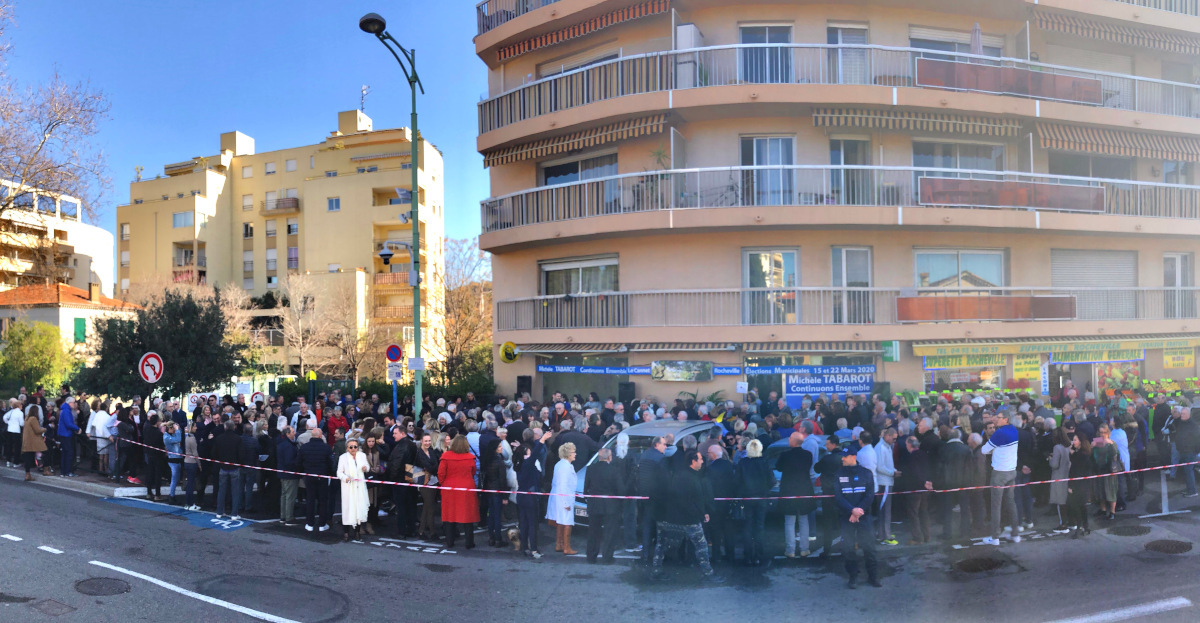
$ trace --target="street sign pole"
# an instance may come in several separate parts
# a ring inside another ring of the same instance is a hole
[[[398,410],[398,381],[393,378],[392,385],[392,413],[394,422],[397,418]]]
[[[397,418],[398,414],[398,377],[393,371],[393,365],[399,365],[403,357],[403,349],[397,344],[390,344],[385,351],[385,356],[388,362],[388,376],[392,386],[392,413],[394,422]]]

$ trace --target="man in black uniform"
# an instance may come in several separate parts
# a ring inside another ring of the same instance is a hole
[[[848,585],[851,589],[857,588],[858,564],[857,549],[861,549],[866,561],[866,568],[869,581],[872,586],[881,587],[878,577],[878,566],[874,535],[869,512],[874,494],[874,481],[870,470],[857,465],[857,455],[854,448],[849,447],[842,450],[842,468],[836,473],[835,498],[840,517],[843,548],[849,580]]]
[[[821,492],[824,496],[821,500],[821,512],[819,516],[819,523],[822,545],[822,551],[819,557],[823,560],[830,558],[832,554],[834,537],[839,528],[837,505],[834,496],[836,492],[837,473],[841,468],[841,451],[837,436],[832,434],[827,436],[825,444],[826,454],[818,461],[815,469],[820,476]]]

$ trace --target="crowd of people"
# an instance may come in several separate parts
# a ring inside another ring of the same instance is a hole
[[[878,585],[876,550],[900,543],[893,530],[901,522],[912,545],[939,539],[950,541],[983,537],[983,543],[1017,542],[1034,527],[1038,508],[1057,522],[1052,531],[1086,537],[1094,521],[1113,520],[1144,488],[1144,466],[1194,462],[1200,452],[1200,428],[1186,399],[1119,395],[1100,402],[1069,387],[1057,400],[1060,411],[1031,396],[964,392],[907,405],[901,396],[815,395],[792,407],[775,393],[713,403],[647,398],[625,403],[609,398],[555,395],[549,400],[462,397],[429,399],[417,411],[408,399],[395,410],[374,396],[329,392],[288,402],[278,395],[249,405],[243,396],[210,397],[187,410],[171,399],[103,400],[63,389],[56,398],[22,389],[4,415],[4,455],[9,465],[24,465],[28,481],[36,471],[72,478],[78,465],[92,465],[102,475],[144,486],[149,498],[238,519],[245,512],[277,515],[285,524],[295,524],[299,508],[307,532],[328,532],[338,500],[344,541],[375,534],[386,519],[398,536],[436,540],[451,548],[460,537],[473,549],[476,525],[486,529],[489,547],[509,546],[534,559],[543,556],[538,536],[543,520],[555,529],[555,552],[573,556],[578,500],[587,502],[587,560],[612,562],[616,549],[639,553],[653,575],[660,576],[665,557],[693,559],[710,581],[719,581],[712,560],[761,566],[768,555],[767,516],[782,519],[784,557],[831,556],[838,536],[853,587],[862,557],[870,583]],[[714,422],[699,434],[657,436],[638,446],[625,430],[636,424],[661,420]],[[1197,497],[1194,468],[1178,468],[1185,484],[1184,497]],[[580,469],[589,464],[581,497],[576,495]]]

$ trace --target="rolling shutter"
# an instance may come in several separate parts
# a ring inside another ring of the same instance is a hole
[[[1137,303],[1135,291],[1092,290],[1096,288],[1135,288],[1137,284],[1137,252],[1130,251],[1080,250],[1052,249],[1051,267],[1053,287],[1066,289],[1076,296],[1077,319],[1132,319],[1136,317]]]
[[[916,26],[909,26],[909,39],[922,39],[936,41],[951,42],[970,45],[971,31],[958,31]],[[985,33],[981,35],[982,46],[1004,49],[1004,37]]]

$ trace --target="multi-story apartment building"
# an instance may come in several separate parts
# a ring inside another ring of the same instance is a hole
[[[477,54],[488,66],[489,93],[479,104],[478,147],[491,171],[492,197],[482,203],[482,247],[493,253],[496,344],[515,344],[495,360],[501,390],[616,393],[628,382],[637,394],[674,398],[680,390],[734,394],[742,383],[791,396],[889,383],[893,390],[1029,386],[1053,394],[1070,379],[1083,391],[1141,387],[1143,379],[1194,378],[1200,319],[1194,278],[1200,242],[1200,86],[1200,17],[1196,3],[1157,0],[1005,0],[987,3],[658,0],[489,0],[478,5]]]
[[[403,330],[404,343],[409,344],[413,322],[413,290],[408,281],[412,260],[405,248],[393,245],[394,256],[387,266],[376,256],[387,240],[411,242],[411,167],[412,131],[408,128],[373,130],[371,118],[357,110],[338,114],[338,129],[316,144],[258,153],[252,138],[237,131],[221,134],[218,154],[166,165],[163,175],[130,184],[130,204],[117,207],[120,291],[140,282],[169,280],[241,287],[255,296],[281,291],[289,274],[302,273],[313,276],[322,295],[343,294],[362,302],[357,316]],[[433,145],[423,139],[419,165],[420,270],[422,281],[422,327],[426,329],[425,345],[439,336],[444,319],[443,271],[444,207],[442,155]],[[269,332],[263,336],[272,345],[283,346],[280,334]]]
[[[102,293],[113,293],[113,236],[108,230],[82,222],[81,202],[77,198],[49,193],[9,183],[0,183],[0,196],[13,199],[0,220],[0,291],[28,285],[44,285],[65,284],[88,292],[92,284],[99,284]]]

